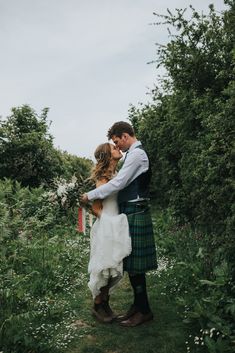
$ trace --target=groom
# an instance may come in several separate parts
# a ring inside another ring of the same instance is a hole
[[[154,240],[152,222],[149,207],[149,186],[151,175],[150,165],[148,157],[141,144],[136,138],[133,128],[129,123],[121,121],[115,123],[108,131],[107,135],[121,151],[126,152],[126,155],[123,166],[115,177],[107,183],[83,195],[81,200],[88,203],[88,200],[103,199],[113,193],[118,192],[118,201],[120,213],[125,213],[128,219],[132,244],[132,251],[130,255],[123,260],[123,270],[128,272],[131,285],[133,289],[134,299],[133,303],[125,315],[119,315],[118,320],[122,326],[129,327],[133,327],[144,323],[153,319],[153,315],[150,309],[147,293],[145,272],[157,268],[156,252]]]

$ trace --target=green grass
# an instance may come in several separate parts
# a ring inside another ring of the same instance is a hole
[[[178,312],[179,308],[174,295],[169,289],[170,281],[174,290],[173,281],[169,279],[167,271],[153,271],[147,275],[147,284],[150,304],[154,315],[154,320],[138,327],[132,328],[125,328],[114,322],[110,324],[101,324],[92,317],[91,310],[93,304],[92,297],[87,285],[88,280],[87,267],[89,252],[89,238],[75,233],[73,239],[63,242],[53,238],[47,241],[45,247],[45,262],[47,271],[46,278],[44,274],[45,269],[41,260],[40,248],[36,248],[37,240],[33,245],[22,244],[18,256],[22,257],[26,252],[30,272],[37,267],[37,274],[27,280],[24,276],[24,269],[19,268],[20,263],[16,266],[18,275],[22,272],[21,277],[26,279],[20,285],[16,284],[18,291],[13,293],[11,289],[11,297],[14,302],[8,309],[15,315],[5,313],[5,317],[9,317],[11,326],[4,324],[8,332],[8,338],[4,339],[4,353],[37,353],[41,352],[86,353],[125,353],[129,352],[142,353],[181,353],[186,352],[185,340],[188,335],[186,328],[182,322],[182,316]],[[132,302],[132,290],[130,286],[128,277],[126,273],[119,285],[111,296],[111,307],[118,313],[124,313]],[[12,276],[9,288],[14,288],[16,279]],[[24,339],[25,350],[21,345],[22,339]],[[18,321],[17,313],[23,316]],[[37,275],[40,280],[40,285],[37,289],[38,284]],[[21,310],[17,303],[22,303]]]
[[[92,300],[89,291],[85,290],[83,295],[80,296],[80,300],[83,301],[83,308],[79,313],[77,330],[80,332],[72,348],[66,352],[71,353],[127,353],[131,352],[140,353],[179,353],[186,352],[185,342],[187,334],[186,329],[177,311],[176,303],[164,293],[164,279],[160,279],[154,273],[147,276],[147,283],[149,291],[149,298],[152,310],[154,314],[154,320],[143,325],[132,328],[125,328],[114,322],[110,324],[102,324],[96,321],[91,315]],[[132,291],[129,284],[128,277],[125,275],[116,291],[112,294],[110,302],[113,309],[119,313],[127,310],[132,301]]]

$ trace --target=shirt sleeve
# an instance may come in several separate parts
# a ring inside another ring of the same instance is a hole
[[[136,148],[128,154],[124,163],[122,167],[116,176],[111,180],[107,183],[87,193],[88,198],[89,200],[102,199],[106,198],[108,196],[121,190],[127,186],[137,177],[141,174],[148,170],[149,164],[148,158],[145,151]]]

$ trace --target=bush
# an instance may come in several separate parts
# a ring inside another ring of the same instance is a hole
[[[0,182],[0,306],[1,310],[0,335],[0,349],[6,353],[45,352],[62,352],[76,336],[77,332],[74,323],[78,316],[79,302],[78,296],[87,281],[84,269],[89,248],[89,238],[79,235],[76,230],[75,215],[73,210],[62,209],[60,203],[52,203],[47,193],[41,188],[36,189],[22,188],[19,183],[7,180]]]

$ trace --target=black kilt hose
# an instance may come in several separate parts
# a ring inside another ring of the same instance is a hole
[[[123,269],[129,273],[135,274],[142,273],[152,270],[157,268],[157,263],[156,250],[154,238],[152,221],[149,206],[147,201],[142,201],[138,202],[124,202],[119,205],[119,212],[127,215],[129,225],[130,233],[132,244],[132,250],[131,254],[127,257],[123,259]]]

